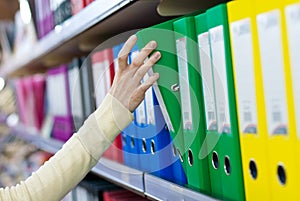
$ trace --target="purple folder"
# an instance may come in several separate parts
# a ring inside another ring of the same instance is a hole
[[[68,83],[67,65],[62,65],[58,67],[49,70],[47,76],[47,91],[48,107],[48,111],[53,117],[54,121],[52,133],[52,137],[59,140],[63,141],[67,141],[72,135],[74,131],[73,122],[71,112],[70,95]]]
[[[40,39],[47,35],[48,33],[54,29],[54,24],[53,13],[50,6],[50,0],[37,0],[35,1],[36,17],[37,28],[38,38]]]

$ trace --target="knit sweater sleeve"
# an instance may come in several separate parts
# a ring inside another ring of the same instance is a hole
[[[89,117],[81,128],[65,143],[61,149],[42,166],[28,178],[15,186],[3,188],[0,188],[0,200],[11,201],[39,201],[43,200],[52,201],[59,201],[73,188],[81,181],[84,177],[96,164],[105,150],[106,150],[118,133],[126,127],[133,119],[133,115],[117,100],[112,95],[108,94],[99,108],[92,114]]]

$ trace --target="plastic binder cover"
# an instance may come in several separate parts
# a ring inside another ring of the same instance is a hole
[[[161,178],[177,183],[178,181],[175,175],[174,168],[173,164],[177,162],[178,158],[173,156],[173,148],[170,135],[165,122],[160,108],[152,87],[146,92],[145,101],[146,123],[144,127],[138,128],[137,132],[139,132],[141,137],[139,140],[139,149],[140,156],[141,170],[151,173]]]
[[[220,172],[222,180],[222,191],[223,199],[241,200],[245,200],[242,167],[239,138],[234,88],[234,84],[232,68],[230,43],[227,14],[227,8],[226,4],[221,4],[219,5],[207,10],[207,23],[210,37],[211,53],[213,72],[213,76],[216,102],[217,124],[218,133],[221,135],[217,146],[218,153],[217,153],[211,157],[218,157],[218,166],[216,169]]]
[[[184,160],[187,160],[186,169],[188,184],[188,186],[197,190],[210,194],[210,182],[207,157],[199,158],[200,149],[207,144],[203,144],[206,135],[202,92],[198,53],[196,35],[194,21],[194,17],[190,17],[185,17],[176,21],[173,23],[174,29],[177,55],[181,101],[181,107],[183,126],[184,150],[186,154]]]
[[[299,82],[300,70],[299,65],[300,67],[300,57],[297,55],[300,50],[300,42],[299,38],[300,30],[300,5],[299,1],[295,0],[286,0],[282,2],[282,8],[283,16],[285,16],[284,22],[286,31],[285,37],[287,38],[285,45],[289,45],[286,47],[290,64],[290,78],[293,78],[288,82],[292,82],[292,87],[289,89],[293,89],[292,94],[293,98],[289,98],[290,106],[294,105],[294,108],[290,108],[290,111],[294,111],[293,115],[296,117],[292,119],[292,124],[297,125],[295,126],[297,137],[297,157],[296,161],[298,161],[298,166],[299,168],[300,144],[300,86]],[[290,102],[293,101],[293,104]]]
[[[208,155],[208,166],[210,175],[211,193],[214,197],[222,198],[222,187],[221,172],[217,170],[219,165],[218,152],[219,152],[217,144],[219,140],[220,136],[217,131],[216,116],[216,111],[215,98],[212,68],[212,63],[211,58],[209,36],[207,24],[206,13],[203,13],[195,16],[195,22],[196,34],[198,39],[198,43],[200,64],[200,73],[202,81],[202,89],[204,102],[205,127],[206,133],[205,144],[208,146],[200,148],[199,157],[202,158]]]
[[[138,40],[137,44],[140,50],[150,41],[155,40],[158,45],[156,49],[162,54],[161,59],[153,66],[152,70],[159,73],[160,77],[157,83],[154,87],[155,94],[157,98],[163,115],[169,130],[177,157],[180,158],[181,163],[183,167],[177,166],[179,168],[174,171],[178,172],[175,174],[177,182],[183,184],[186,182],[186,177],[181,168],[185,169],[187,161],[183,160],[184,156],[183,157],[184,151],[183,136],[181,118],[180,99],[179,84],[179,80],[177,66],[176,52],[174,35],[173,30],[173,20],[171,20],[142,30],[137,32]]]
[[[266,0],[264,1],[255,1],[255,9],[259,49],[261,77],[262,75],[261,86],[263,86],[264,110],[259,112],[265,116],[266,128],[269,138],[268,142],[269,154],[270,174],[272,200],[278,200],[287,199],[291,200],[299,198],[299,192],[297,187],[297,183],[299,179],[299,174],[297,170],[297,148],[296,150],[297,136],[295,130],[294,113],[291,82],[290,67],[287,44],[285,39],[286,31],[284,28],[284,19],[281,10],[282,3],[278,1],[274,2]]]
[[[255,81],[255,65],[259,65],[259,58],[257,53],[254,53],[254,48],[257,47],[257,37],[252,35],[255,35],[256,27],[254,11],[254,1],[244,0],[240,1],[230,2],[227,6],[230,29],[233,63],[233,67],[236,86],[235,87],[236,93],[240,138],[245,188],[246,200],[258,200],[256,199],[270,200],[271,196],[270,185],[270,181],[268,154],[268,145],[267,143],[268,135],[261,120],[262,116],[258,116],[259,99],[259,95],[256,91],[256,88],[261,87],[261,84]]]

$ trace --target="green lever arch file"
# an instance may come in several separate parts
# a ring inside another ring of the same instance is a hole
[[[211,191],[211,195],[217,198],[222,198],[222,189],[221,174],[219,170],[218,172],[219,161],[217,153],[219,153],[217,144],[220,138],[220,136],[217,131],[216,116],[215,99],[212,68],[211,62],[210,47],[209,36],[206,18],[206,12],[195,16],[195,25],[196,33],[198,41],[198,49],[200,64],[200,74],[202,82],[202,89],[204,104],[205,127],[206,133],[205,144],[207,145],[205,150],[205,148],[200,149],[199,156],[201,158],[208,156],[208,166],[210,175]]]
[[[185,153],[186,167],[186,171],[188,183],[188,187],[202,192],[208,194],[211,192],[207,157],[199,158],[199,153],[201,148],[206,147],[206,144],[203,143],[206,135],[205,128],[205,123],[203,101],[199,63],[198,50],[195,28],[193,15],[188,17],[184,17],[174,22],[174,29],[176,46],[178,66],[180,88],[182,120],[183,124],[183,137]]]
[[[207,23],[210,37],[211,53],[213,72],[215,95],[216,101],[215,99],[216,107],[218,132],[221,136],[217,145],[218,155],[220,163],[217,171],[220,171],[221,177],[222,183],[222,193],[223,199],[236,200],[245,200],[242,167],[239,140],[237,116],[234,86],[233,74],[231,56],[230,42],[229,29],[227,15],[227,8],[226,4],[221,4],[219,5],[207,10]]]
[[[153,66],[152,70],[159,73],[160,77],[157,82],[157,85],[154,85],[154,90],[156,95],[171,136],[175,150],[174,153],[177,153],[181,161],[183,169],[186,173],[186,160],[183,159],[187,157],[185,157],[182,126],[181,119],[179,80],[178,74],[175,43],[174,40],[173,23],[174,19],[166,22],[147,28],[141,30],[137,32],[138,41],[137,42],[139,49],[142,49],[149,41],[154,40],[157,42],[157,46],[156,50],[160,52],[162,56],[158,62]]]

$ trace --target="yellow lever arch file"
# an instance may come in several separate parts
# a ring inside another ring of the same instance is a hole
[[[227,6],[230,31],[232,58],[237,104],[237,108],[239,127],[240,140],[245,191],[246,200],[270,200],[269,167],[267,153],[267,143],[268,135],[261,124],[260,117],[258,117],[258,110],[257,102],[260,100],[255,88],[259,86],[255,80],[255,64],[257,64],[258,58],[254,51],[254,41],[257,42],[253,37],[253,28],[255,19],[253,15],[253,3],[247,0],[230,1]]]
[[[289,68],[289,62],[287,58],[287,50],[283,42],[284,29],[283,24],[283,19],[280,8],[282,2],[267,0],[261,1],[255,0],[255,9],[258,41],[259,47],[260,65],[256,68],[260,68],[257,72],[257,82],[260,83],[257,89],[265,108],[264,110],[259,110],[259,115],[264,116],[266,121],[266,130],[268,134],[269,166],[272,200],[295,200],[299,199],[299,191],[297,187],[299,180],[297,165],[296,143],[297,139],[293,128],[293,118],[292,103],[290,99]]]

